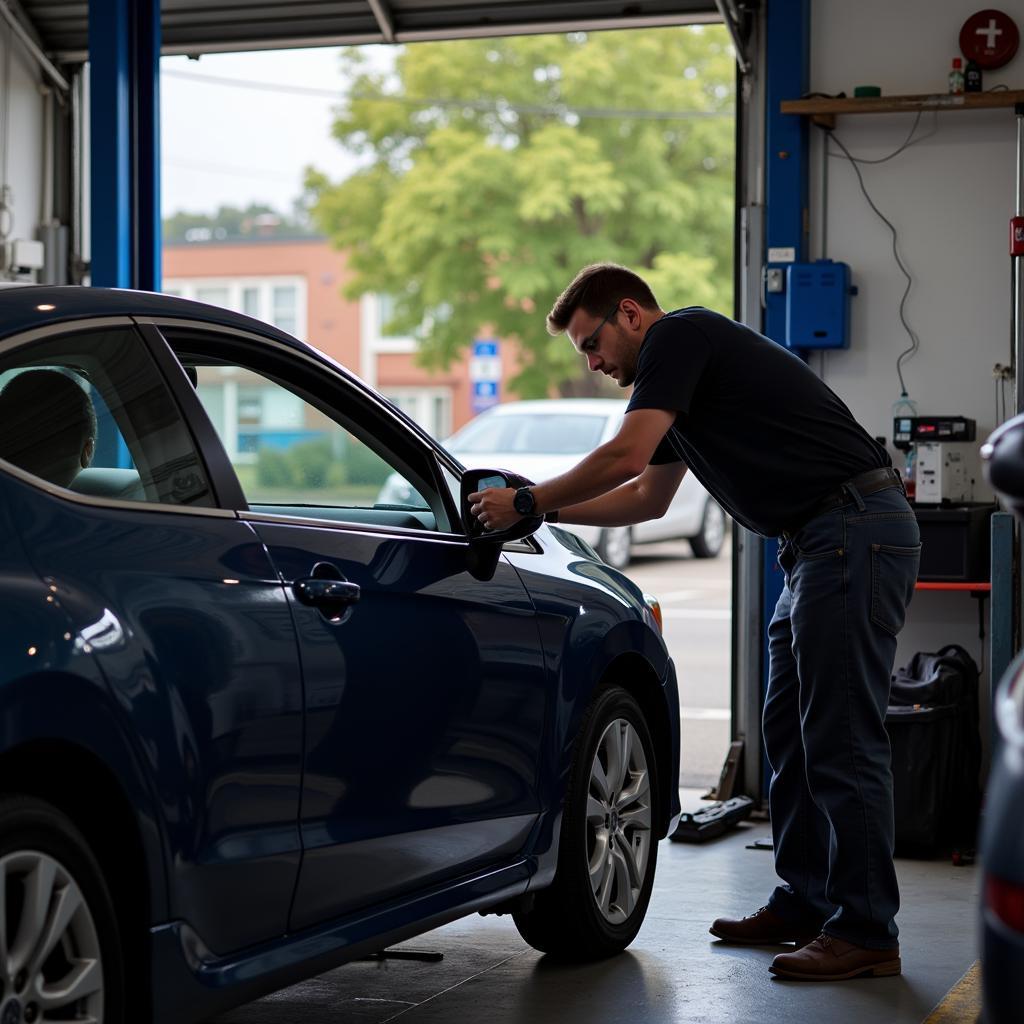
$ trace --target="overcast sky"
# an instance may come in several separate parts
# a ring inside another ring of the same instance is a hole
[[[286,212],[300,192],[303,168],[310,162],[336,179],[352,167],[342,150],[330,137],[332,97],[300,92],[322,90],[340,95],[342,81],[338,66],[338,47],[313,49],[206,55],[196,62],[185,57],[164,57],[161,63],[162,173],[162,208],[165,216],[180,210],[212,213],[221,204],[243,206],[260,201]],[[212,80],[208,78],[286,86],[280,91]]]

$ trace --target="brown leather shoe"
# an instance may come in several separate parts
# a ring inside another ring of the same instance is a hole
[[[766,906],[761,908],[752,915],[736,920],[721,918],[715,920],[709,930],[711,934],[727,943],[753,945],[770,945],[796,942],[799,947],[811,941],[814,936],[815,928],[809,925],[794,924],[783,919]]]
[[[812,981],[836,981],[863,976],[878,977],[900,975],[901,964],[899,947],[880,950],[861,947],[824,933],[807,945],[793,952],[777,955],[769,969],[772,974],[785,979]]]

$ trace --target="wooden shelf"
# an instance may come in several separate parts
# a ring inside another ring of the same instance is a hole
[[[814,98],[784,101],[780,105],[781,113],[808,116],[815,123],[828,128],[834,127],[836,115],[845,114],[900,113],[924,111],[949,111],[1005,108],[1024,103],[1024,90],[1008,90],[1004,91],[973,93],[849,98]]]

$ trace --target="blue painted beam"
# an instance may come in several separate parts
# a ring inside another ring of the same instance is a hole
[[[766,267],[780,265],[769,260],[772,250],[792,249],[794,261],[804,261],[807,256],[807,220],[809,145],[806,118],[780,113],[780,101],[798,98],[808,91],[810,52],[810,0],[769,0],[766,13],[766,215],[765,219]],[[783,574],[776,563],[777,543],[773,540],[763,541],[762,632],[763,656],[762,707],[767,684],[769,662],[767,627],[783,586]],[[785,337],[785,294],[766,293],[764,329],[766,335],[781,344]],[[766,798],[770,770],[765,760],[763,767],[763,794]]]
[[[991,689],[993,698],[998,683],[1014,656],[1014,610],[1015,602],[1013,565],[1014,559],[1014,518],[1010,512],[995,512],[991,518],[991,590],[989,634],[990,652],[989,658]],[[994,729],[993,736],[998,734]]]
[[[89,0],[91,195],[91,281],[95,286],[130,287],[159,291],[161,234],[159,183],[159,92],[160,0]]]

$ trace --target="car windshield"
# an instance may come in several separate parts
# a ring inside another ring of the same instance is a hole
[[[447,446],[458,455],[495,452],[549,455],[574,455],[589,452],[600,444],[606,421],[606,416],[551,412],[553,413],[530,413],[483,416],[469,423],[450,439]]]

